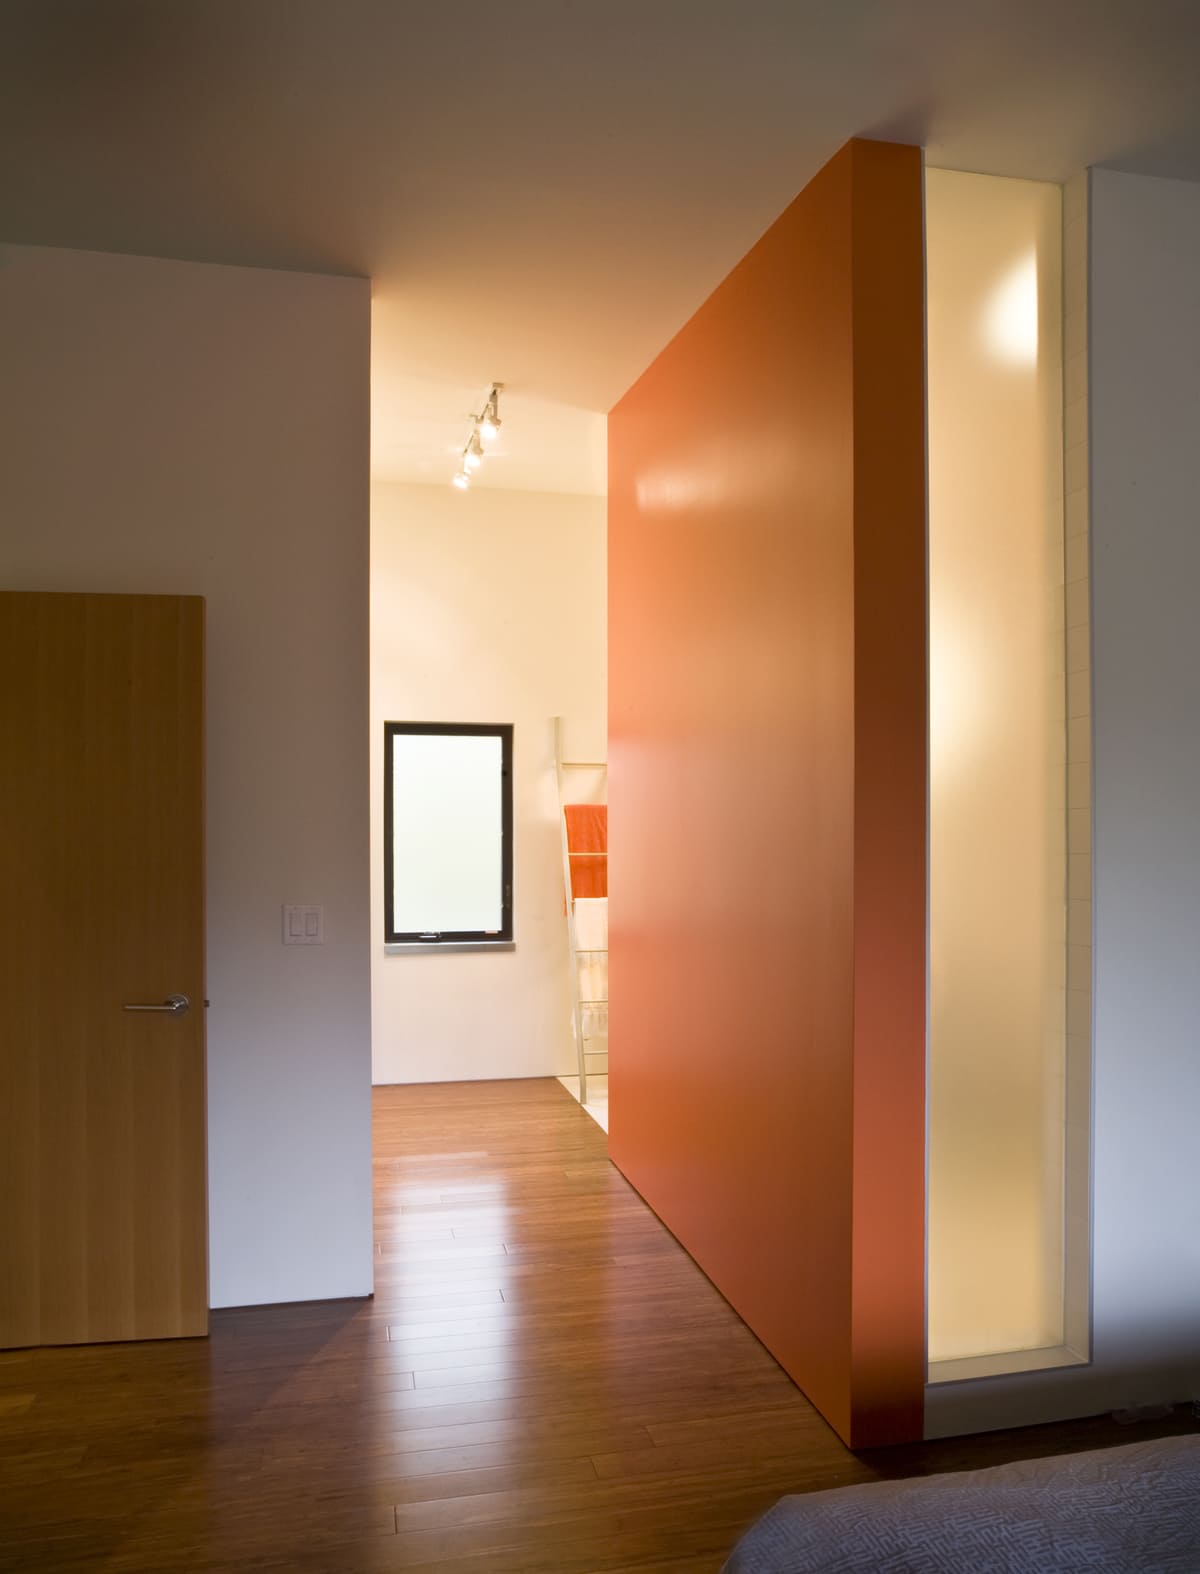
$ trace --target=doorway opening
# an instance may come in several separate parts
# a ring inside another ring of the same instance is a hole
[[[505,392],[504,423],[471,487],[378,478],[373,485],[371,533],[372,1035],[374,1085],[551,1079],[562,1097],[582,1091],[590,1114],[602,1111],[607,1080],[606,845],[603,834],[606,760],[606,504],[591,456],[604,437],[605,417],[591,415],[579,434],[584,457],[577,493],[544,492],[500,483],[541,415]],[[452,773],[408,791],[413,749],[457,749]],[[469,772],[462,751],[474,750]]]

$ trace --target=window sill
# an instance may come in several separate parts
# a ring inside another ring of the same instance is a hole
[[[929,1362],[927,1380],[928,1386],[938,1386],[990,1377],[1008,1376],[1089,1364],[1088,1358],[1065,1345]]]
[[[415,954],[511,951],[516,949],[516,940],[489,940],[484,941],[406,942],[384,942],[384,952],[390,954]]]

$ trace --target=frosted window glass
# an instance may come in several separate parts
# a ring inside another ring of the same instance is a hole
[[[501,735],[391,733],[391,931],[397,934],[464,934],[499,935],[504,926],[504,749]]]
[[[930,624],[930,829],[929,1356],[932,1363],[1054,1347],[1064,1344],[1065,1181],[1066,767],[1060,226],[1059,187],[933,170],[927,172]]]

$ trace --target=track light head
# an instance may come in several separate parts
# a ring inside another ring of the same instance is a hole
[[[490,443],[499,436],[501,421],[498,408],[499,393],[502,385],[494,384],[491,390],[486,404],[478,422],[478,431],[483,440]]]

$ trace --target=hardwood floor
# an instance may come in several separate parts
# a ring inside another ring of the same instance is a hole
[[[434,1574],[715,1574],[739,1532],[783,1493],[1130,1441],[1152,1432],[1093,1421],[851,1456],[607,1160],[604,1134],[556,1080],[377,1089],[375,1122],[376,1298],[215,1312],[209,1340],[0,1354],[0,1569],[377,1571],[419,1568]],[[1153,1430],[1195,1429],[1184,1418]]]

